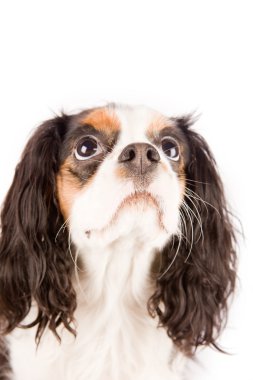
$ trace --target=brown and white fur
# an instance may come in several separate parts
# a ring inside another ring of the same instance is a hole
[[[192,121],[190,117],[168,118],[144,106],[133,107],[113,104],[103,107],[86,110],[76,115],[63,115],[42,124],[28,142],[16,171],[13,183],[7,195],[1,214],[0,271],[0,325],[8,350],[11,369],[2,374],[3,379],[32,380],[149,380],[182,379],[185,357],[193,355],[198,346],[212,345],[220,349],[215,342],[226,320],[228,298],[235,286],[235,266],[234,233],[215,161],[205,140],[190,128]]]

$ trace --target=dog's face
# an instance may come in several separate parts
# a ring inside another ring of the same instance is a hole
[[[62,148],[60,169],[57,178],[57,192],[60,206],[64,217],[68,222],[73,240],[79,248],[96,247],[107,245],[131,234],[131,239],[138,239],[155,247],[160,247],[168,240],[171,235],[180,233],[179,226],[179,208],[184,196],[185,182],[185,168],[189,154],[186,138],[173,120],[145,107],[130,107],[109,105],[108,107],[96,109],[88,113],[79,114],[71,119],[69,130]]]

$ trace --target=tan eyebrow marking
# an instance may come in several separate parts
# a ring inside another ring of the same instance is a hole
[[[93,111],[80,121],[84,124],[91,124],[94,128],[103,133],[108,134],[119,131],[120,129],[120,123],[116,115],[111,111],[105,108],[101,108]]]
[[[173,126],[173,122],[168,118],[162,115],[157,115],[159,116],[156,116],[148,127],[146,133],[148,138],[150,139],[154,139],[158,134],[161,130],[167,127],[168,128]]]

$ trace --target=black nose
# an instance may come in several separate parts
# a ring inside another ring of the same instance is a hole
[[[126,146],[121,153],[118,158],[119,163],[123,163],[127,167],[135,174],[144,174],[154,169],[157,165],[160,160],[160,156],[157,150],[151,145],[147,143],[134,143]]]

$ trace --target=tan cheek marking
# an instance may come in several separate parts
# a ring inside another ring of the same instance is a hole
[[[74,166],[71,158],[69,156],[61,166],[58,174],[56,178],[57,186],[57,196],[61,212],[66,221],[70,216],[71,209],[73,205],[75,199],[81,192],[86,191],[87,187],[91,185],[94,177],[94,175],[87,179],[84,184],[81,184],[79,180],[74,175],[70,173],[69,169],[70,169]]]
[[[186,180],[185,167],[185,163],[183,157],[183,149],[184,148],[180,147],[180,151],[181,159],[179,165],[178,173],[180,182],[182,195],[182,200],[185,192],[186,183],[185,178]]]
[[[120,127],[120,123],[116,116],[113,112],[103,108],[95,110],[89,114],[83,119],[82,118],[82,123],[86,124],[90,124],[96,128],[98,130],[107,134],[108,134],[119,131]]]
[[[184,164],[183,160],[182,160],[179,165],[179,170],[178,171],[180,176],[184,176],[185,175]]]
[[[183,152],[180,148],[180,151],[181,159],[179,163],[178,174],[180,186],[181,192],[181,200],[183,200],[185,191],[185,184],[186,186],[185,177],[185,164],[183,158]]]
[[[186,184],[185,180],[185,176],[183,175],[181,176],[180,174],[179,184],[180,182],[181,195],[180,193],[181,197],[181,201],[183,201],[185,190],[185,184]]]
[[[59,172],[56,179],[57,187],[57,195],[61,212],[65,220],[69,219],[71,209],[75,198],[80,192],[80,182],[68,171],[71,166],[69,157],[63,164],[60,168]]]

